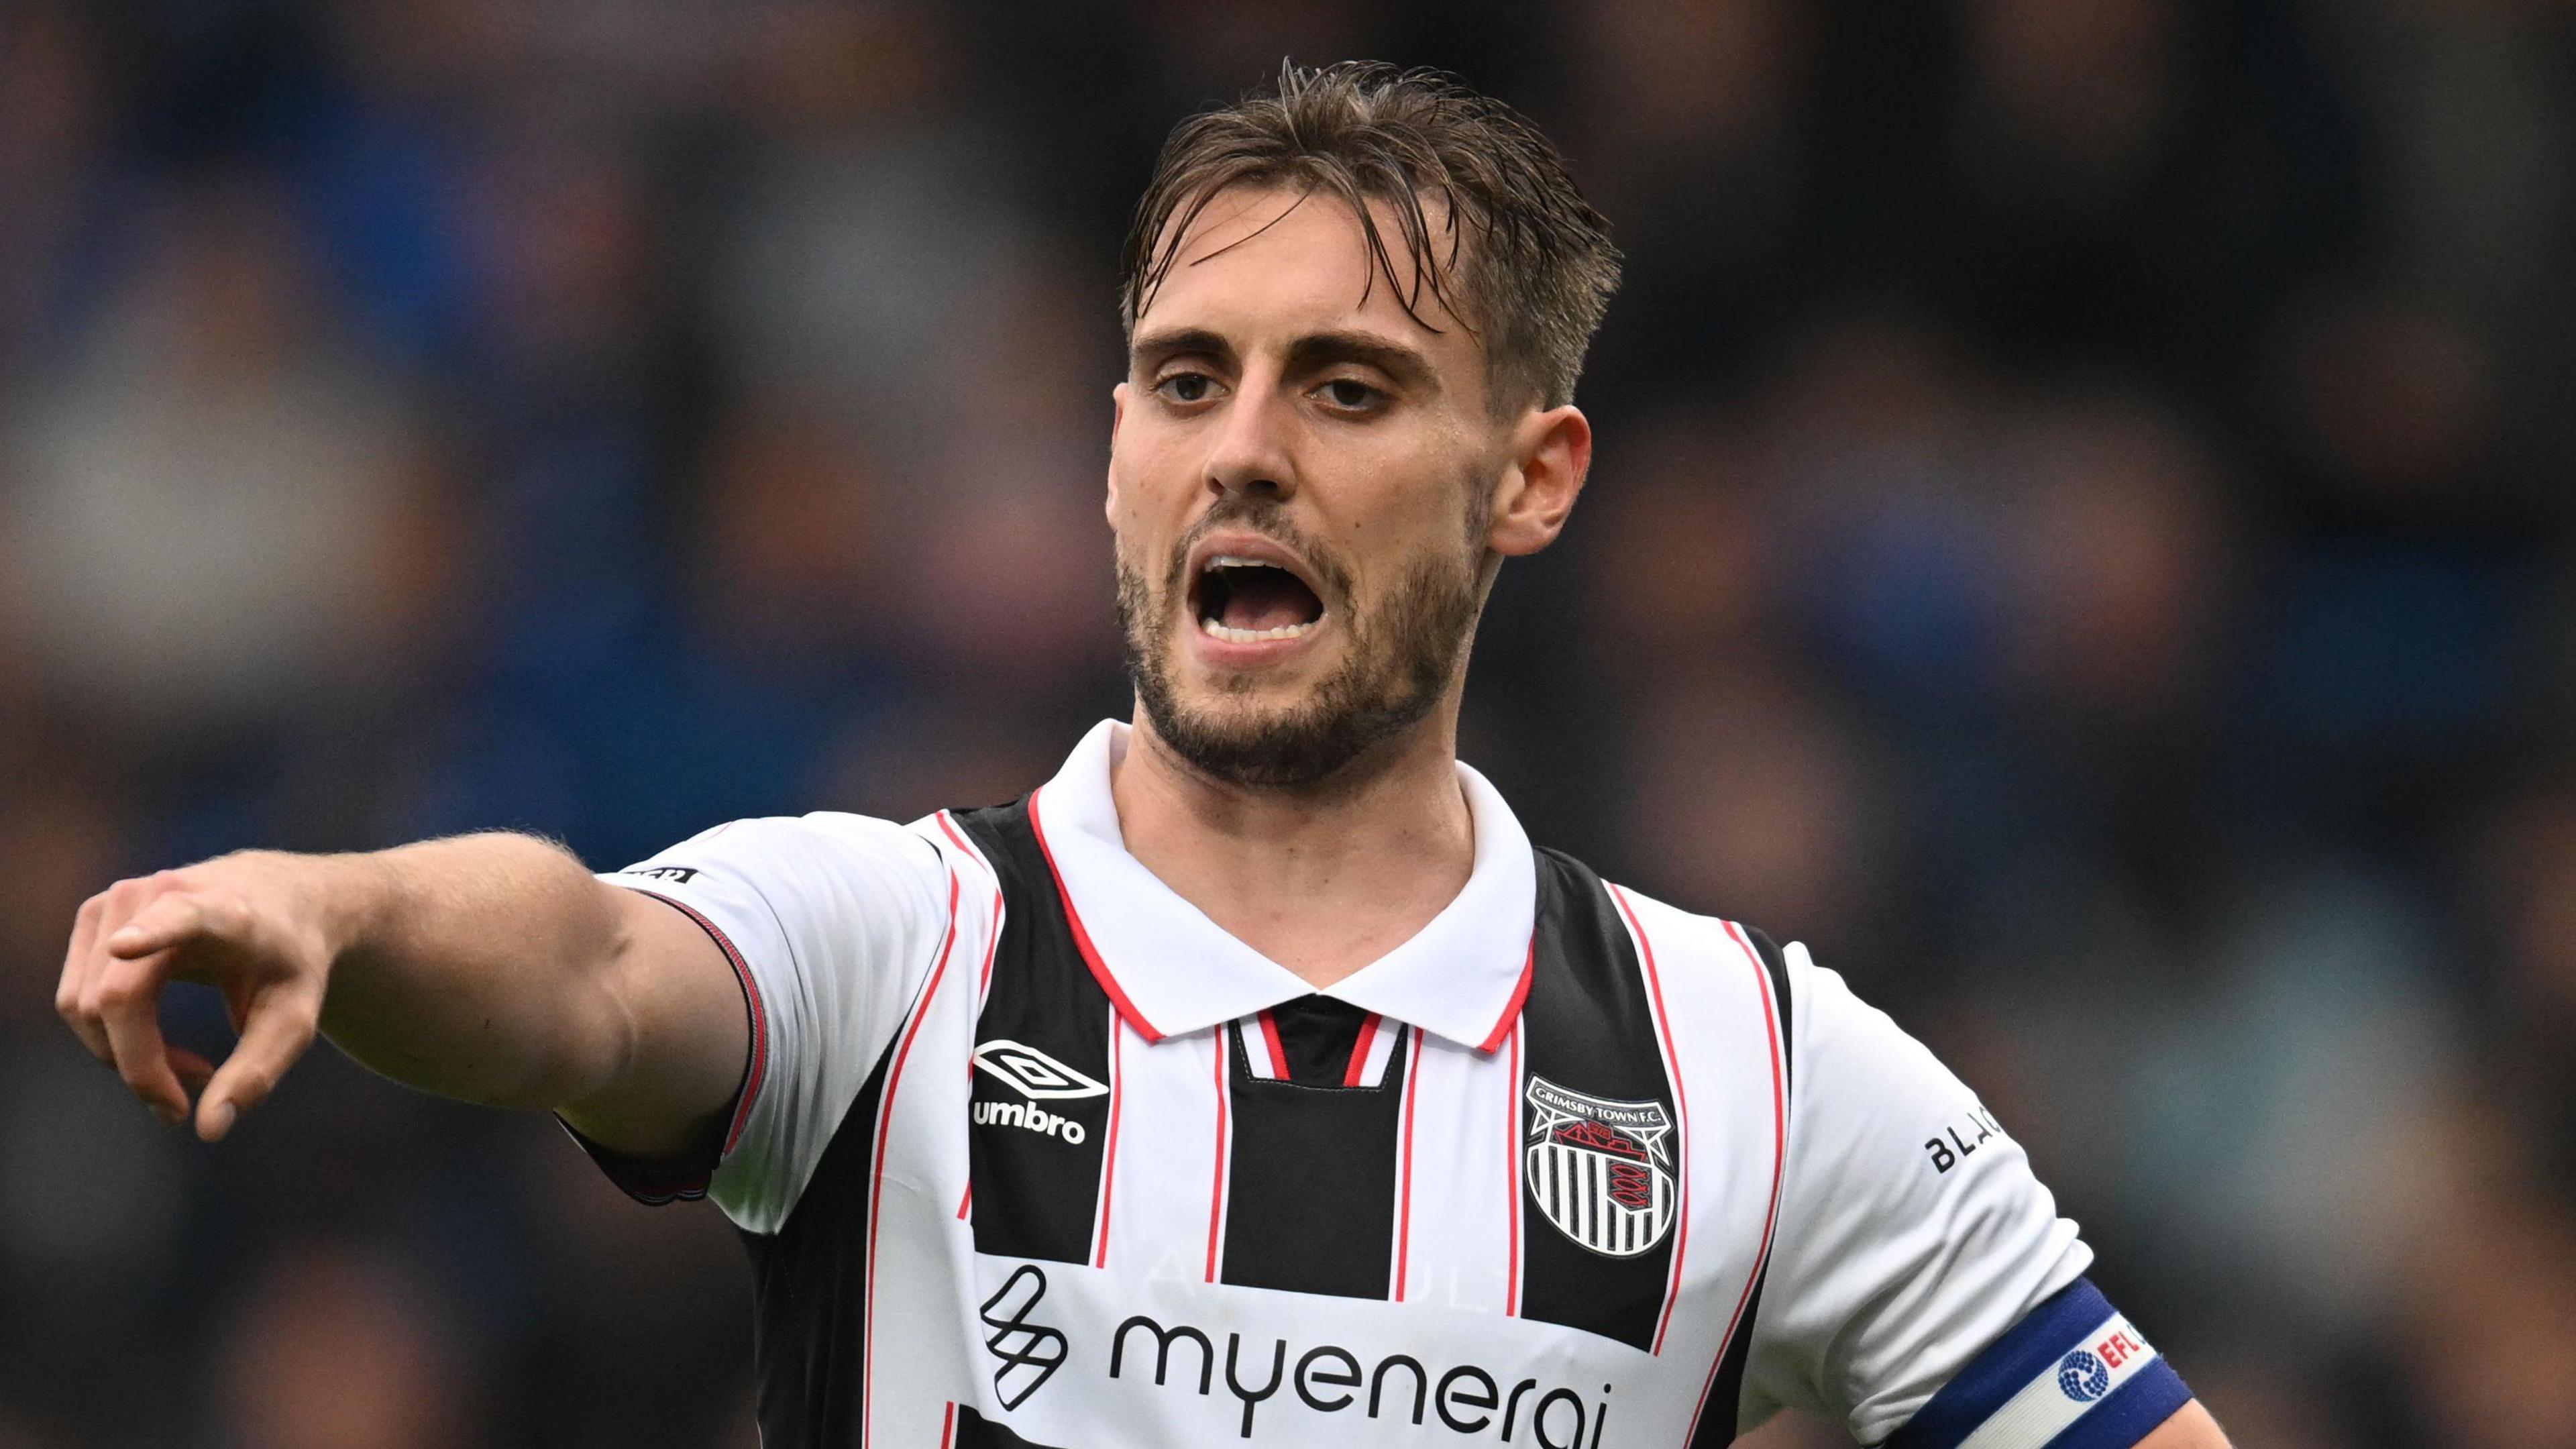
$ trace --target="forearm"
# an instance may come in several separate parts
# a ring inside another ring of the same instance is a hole
[[[398,1080],[445,1095],[497,1105],[556,1109],[603,1144],[638,1155],[679,1153],[701,1138],[741,1081],[749,1037],[743,996],[721,951],[686,916],[645,896],[602,884],[564,850],[527,836],[497,833],[446,839],[372,854],[319,856],[249,851],[114,884],[80,907],[56,992],[56,1007],[86,1047],[117,1070],[140,1099],[174,1123],[190,1110],[182,1078],[206,1081],[195,1107],[199,1134],[214,1141],[270,1092],[320,1029],[358,1060]],[[163,1040],[157,1023],[160,992],[169,980],[197,981],[222,990],[240,1038],[220,1068]]]
[[[320,1027],[342,1049],[378,1072],[431,1092],[496,1105],[542,1108],[580,1101],[603,1091],[631,1053],[635,1026],[615,986],[616,969],[633,946],[633,930],[616,890],[602,885],[566,851],[527,835],[488,833],[428,842],[371,854],[326,858],[324,928],[332,933],[333,962]]]

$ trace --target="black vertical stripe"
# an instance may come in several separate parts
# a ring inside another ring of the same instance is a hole
[[[1252,1077],[1246,1053],[1252,1045],[1228,1030],[1229,1074],[1233,1118],[1221,1281],[1231,1284],[1358,1298],[1387,1298],[1396,1206],[1396,1168],[1405,1055],[1410,1046],[1401,1032],[1379,1087],[1350,1088]]]
[[[978,1253],[1083,1264],[1091,1260],[1093,1227],[1109,1125],[1109,1096],[1033,1096],[990,1072],[973,1071],[969,1134],[972,1226]],[[1053,874],[1031,827],[1025,799],[1010,805],[955,813],[952,818],[980,847],[1000,881],[1006,924],[995,952],[990,987],[975,1030],[978,1048],[999,1041],[1019,1043],[1103,1085],[1110,1084],[1109,1041],[1112,1006],[1077,948]]]
[[[1281,1041],[1289,1078],[1304,1083],[1337,1087],[1343,1082],[1358,1042],[1359,1030],[1369,1014],[1362,1008],[1320,995],[1308,995],[1279,1004],[1268,1013]],[[1257,1021],[1246,1024],[1246,1030],[1257,1036],[1260,1028]],[[1247,1039],[1246,1050],[1259,1050],[1262,1044]]]
[[[755,1283],[754,1346],[757,1418],[764,1443],[775,1446],[857,1442],[863,1420],[863,1375],[858,1369],[864,1346],[872,1172],[879,1110],[895,1045],[890,1042],[847,1111],[790,1215],[775,1235],[744,1234]]]
[[[1767,1262],[1756,1277],[1735,1332],[1725,1348],[1711,1386],[1705,1398],[1700,1421],[1686,1449],[1720,1449],[1736,1440],[1741,1412],[1742,1387],[1767,1276]]]
[[[1593,1099],[1660,1104],[1671,1127],[1655,1169],[1670,1175],[1678,1170],[1679,1124],[1639,960],[1607,889],[1593,872],[1555,851],[1538,852],[1538,893],[1532,981],[1524,1010],[1525,1098],[1533,1078]],[[1517,1145],[1530,1186],[1523,1197],[1521,1316],[1594,1332],[1644,1349],[1651,1347],[1662,1310],[1676,1234],[1669,1224],[1649,1250],[1622,1257],[1587,1247],[1552,1221],[1551,1205],[1581,1232],[1607,1209],[1607,1160],[1592,1152],[1575,1153],[1576,1171],[1560,1172],[1554,1151],[1531,1155],[1527,1131]],[[1525,1100],[1521,1110],[1527,1124],[1539,1120]]]
[[[1768,1267],[1767,1257],[1759,1264],[1738,1325],[1725,1349],[1705,1401],[1702,1420],[1687,1449],[1716,1449],[1735,1440],[1742,1407],[1742,1387],[1752,1341],[1756,1333]],[[1794,1068],[1790,978],[1784,953],[1770,935],[1749,926],[1743,928],[1771,982],[1779,1024],[1782,1089],[1785,1095]]]

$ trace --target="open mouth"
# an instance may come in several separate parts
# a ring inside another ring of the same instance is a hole
[[[1194,610],[1202,632],[1226,642],[1241,643],[1293,639],[1310,632],[1321,620],[1325,609],[1318,595],[1297,575],[1279,565],[1222,553],[1209,559],[1192,581]]]

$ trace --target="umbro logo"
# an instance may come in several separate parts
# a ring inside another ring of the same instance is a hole
[[[974,1066],[1032,1100],[1081,1099],[1107,1094],[1108,1086],[1030,1046],[1007,1039],[996,1039],[979,1044],[973,1055]]]

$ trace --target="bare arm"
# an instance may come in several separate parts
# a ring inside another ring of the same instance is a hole
[[[530,837],[499,833],[440,840],[367,855],[308,856],[249,851],[114,885],[80,908],[56,1001],[75,1033],[155,1112],[173,1123],[189,1114],[184,1080],[204,1083],[195,1111],[198,1135],[212,1142],[270,1091],[319,1030],[372,1069],[432,1092],[496,1105],[555,1109],[602,1146],[643,1157],[673,1157],[699,1141],[738,1087],[749,1042],[743,1001],[728,962],[698,926],[662,902],[597,881],[565,851]],[[220,988],[241,1040],[220,1068],[163,1043],[156,1018],[161,988],[172,979]]]

